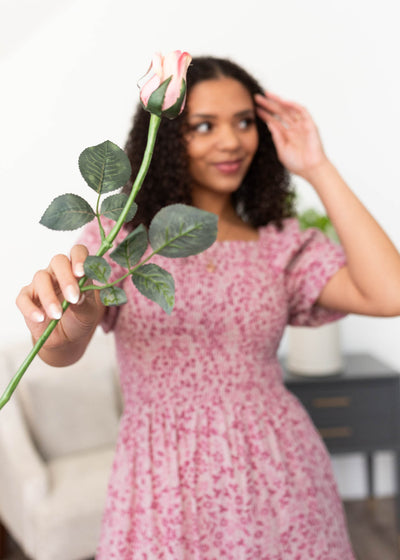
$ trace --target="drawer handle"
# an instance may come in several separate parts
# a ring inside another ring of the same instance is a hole
[[[342,396],[340,397],[322,397],[316,398],[312,400],[312,405],[316,408],[342,408],[349,407],[351,402],[351,397]]]
[[[353,432],[352,428],[345,426],[341,427],[323,428],[319,429],[320,436],[321,435],[324,439],[335,438],[347,438],[352,436]]]

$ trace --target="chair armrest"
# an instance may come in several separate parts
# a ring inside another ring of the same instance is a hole
[[[26,519],[26,512],[31,510],[33,506],[47,494],[49,489],[49,477],[46,465],[36,449],[29,432],[19,405],[16,392],[11,399],[0,412],[0,517],[11,533],[19,540],[26,540],[29,523]],[[3,391],[11,379],[12,373],[4,355],[0,355],[0,391]]]

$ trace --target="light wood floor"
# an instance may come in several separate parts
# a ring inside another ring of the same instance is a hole
[[[400,549],[398,543],[395,521],[395,505],[393,499],[379,499],[374,501],[372,507],[367,501],[349,501],[344,503],[348,523],[350,536],[357,560],[400,560]],[[7,546],[7,554],[2,558],[5,560],[26,560],[26,557],[21,553],[13,542],[8,541]]]

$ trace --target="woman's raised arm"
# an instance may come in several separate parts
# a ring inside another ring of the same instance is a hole
[[[316,125],[306,109],[296,103],[284,100],[267,92],[265,97],[261,95],[256,95],[257,113],[266,123],[272,135],[280,161],[291,172],[297,174],[309,182],[318,194],[337,233],[346,255],[347,265],[338,271],[325,286],[320,295],[318,303],[323,306],[347,312],[378,316],[400,316],[400,254],[384,231],[344,181],[335,167],[325,154]]]

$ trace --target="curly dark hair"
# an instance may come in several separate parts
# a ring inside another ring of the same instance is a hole
[[[280,228],[282,219],[294,215],[293,199],[288,172],[279,161],[271,135],[265,123],[257,117],[256,122],[259,138],[259,146],[247,173],[239,189],[231,195],[235,210],[248,223],[256,228],[273,222]],[[184,137],[186,126],[187,111],[185,108],[181,115],[173,120],[163,119],[159,129],[151,165],[143,185],[137,196],[138,212],[128,227],[133,228],[140,223],[149,225],[154,215],[164,206],[175,203],[191,204],[190,177]],[[257,93],[264,93],[258,82],[243,69],[230,60],[212,57],[194,57],[187,73],[187,97],[195,85],[203,81],[227,77],[237,80],[247,89],[252,97]],[[139,105],[133,119],[133,125],[128,137],[125,149],[132,166],[131,180],[124,188],[124,192],[129,193],[141,163],[146,144],[150,114]]]

